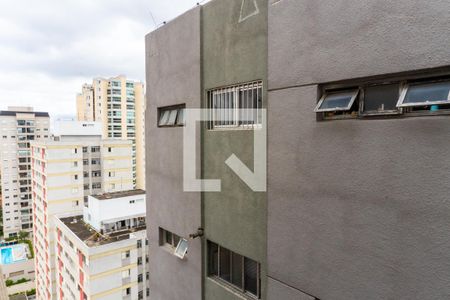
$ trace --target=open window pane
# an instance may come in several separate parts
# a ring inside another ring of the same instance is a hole
[[[364,90],[364,112],[369,112],[392,111],[397,109],[397,104],[399,96],[399,84],[389,84],[385,85],[372,86],[368,87]]]
[[[339,111],[343,111],[350,110],[358,94],[358,90],[353,90],[349,91],[334,92],[326,93],[319,102],[315,110],[316,112]]]
[[[177,121],[177,125],[184,125],[185,123],[185,109],[183,108],[181,109],[179,109],[178,114]]]
[[[176,247],[174,254],[181,259],[185,259],[184,258],[188,250],[188,242],[186,239],[182,238],[183,239],[179,239],[179,241]]]
[[[247,258],[245,258],[244,261],[244,274],[245,290],[256,296],[258,296],[258,266],[257,262]]]
[[[169,119],[167,123],[167,125],[171,126],[175,125],[175,123],[177,118],[178,110],[176,109],[170,111]]]
[[[160,116],[159,125],[159,126],[163,126],[167,125],[167,123],[169,119],[170,115],[170,111],[163,111]]]
[[[445,82],[440,82],[419,84],[409,85],[403,98],[401,101],[399,106],[420,106],[438,104],[450,104],[450,80]]]
[[[231,253],[228,249],[220,247],[220,272],[219,277],[226,281],[231,282]]]

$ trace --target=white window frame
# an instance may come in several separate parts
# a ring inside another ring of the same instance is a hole
[[[184,259],[187,253],[189,246],[188,242],[186,239],[182,238],[179,241],[177,246],[174,252],[174,255],[179,258],[182,259]],[[186,245],[186,247],[182,250],[183,245]]]
[[[426,101],[422,102],[406,103],[402,103],[405,101],[406,97],[408,91],[411,86],[426,85],[432,84],[434,83],[449,82],[450,84],[450,80],[446,79],[448,80],[440,80],[430,81],[416,82],[404,83],[403,86],[397,106],[398,108],[407,107],[429,106],[433,105],[446,104],[450,104],[450,92],[447,100]]]
[[[325,92],[320,99],[315,109],[313,110],[317,113],[324,112],[345,111],[349,111],[353,105],[357,98],[360,93],[360,88],[357,88],[353,89],[349,89],[334,91],[325,91]],[[345,107],[339,107],[322,109],[320,108],[328,96],[334,94],[347,94],[345,93],[353,94],[351,99],[347,106]]]

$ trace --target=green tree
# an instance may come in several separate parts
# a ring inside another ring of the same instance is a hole
[[[29,233],[24,231],[20,231],[18,235],[18,238],[21,242],[22,241],[26,240],[29,236]]]

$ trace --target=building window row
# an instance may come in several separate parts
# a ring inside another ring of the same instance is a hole
[[[428,115],[435,114],[450,113],[450,82],[449,78],[427,78],[429,79],[401,80],[386,81],[378,83],[370,82],[358,85],[330,86],[324,86],[322,89],[322,95],[314,111],[319,114],[319,119],[343,119],[374,116],[391,116],[415,113]]]

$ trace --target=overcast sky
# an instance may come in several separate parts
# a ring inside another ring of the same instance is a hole
[[[145,53],[144,35],[155,29],[154,17],[156,24],[171,20],[185,11],[195,6],[199,0],[18,0],[12,1],[0,0],[0,110],[13,105],[33,106],[37,111],[49,111],[52,117],[64,115],[75,115],[75,97],[84,82],[91,82],[94,76],[111,77],[122,73],[132,79],[145,81]]]

